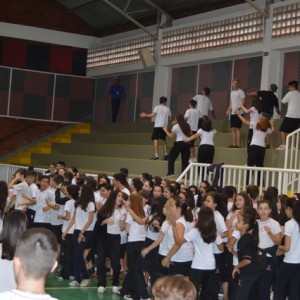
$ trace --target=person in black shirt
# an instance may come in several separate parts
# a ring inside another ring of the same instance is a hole
[[[260,264],[257,259],[258,251],[259,237],[258,224],[256,220],[257,213],[255,209],[251,207],[244,207],[242,214],[238,214],[238,221],[236,225],[236,229],[239,230],[241,236],[237,243],[237,254],[239,263],[234,267],[232,274],[233,278],[239,277],[238,280],[239,281],[236,292],[235,300],[246,300],[251,298],[250,294],[253,290],[254,284],[259,278],[261,269]]]
[[[249,96],[259,96],[261,100],[261,114],[271,119],[273,117],[274,107],[278,115],[282,114],[279,108],[279,104],[277,96],[274,94],[277,92],[278,88],[276,84],[271,84],[266,92],[265,90],[254,92],[248,93]],[[270,147],[270,136],[266,137],[266,148],[269,149]]]

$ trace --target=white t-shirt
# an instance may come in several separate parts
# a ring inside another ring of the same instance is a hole
[[[145,225],[141,225],[134,221],[131,215],[128,212],[126,219],[126,223],[130,225],[130,227],[128,237],[128,242],[143,241],[145,240],[147,232],[146,233]]]
[[[300,118],[300,92],[298,91],[291,91],[287,93],[281,101],[283,104],[288,103],[287,114],[286,112],[286,117],[291,118]]]
[[[50,217],[51,213],[50,210],[46,212],[43,211],[43,207],[47,207],[47,204],[46,199],[48,199],[53,203],[55,203],[55,195],[51,190],[50,188],[46,188],[48,189],[41,191],[42,190],[38,190],[36,200],[36,212],[34,220],[34,223],[50,223]]]
[[[272,134],[272,131],[269,127],[266,132],[261,131],[256,129],[256,123],[252,122],[250,122],[250,126],[252,126],[253,130],[253,134],[252,139],[250,145],[255,145],[263,147],[267,146],[265,144],[265,140],[266,136]]]
[[[157,114],[156,115],[154,127],[167,127],[168,123],[169,116],[171,116],[171,112],[169,108],[165,105],[161,104],[156,106],[155,107],[153,112]]]
[[[176,135],[176,142],[182,141],[188,137],[182,132],[182,131],[178,124],[175,124],[172,128],[172,133],[173,131]]]
[[[50,224],[56,226],[61,225],[63,224],[63,220],[57,218],[58,214],[64,214],[64,205],[60,205],[59,203],[59,208],[58,210],[52,209],[50,211]],[[60,198],[65,197],[61,190],[60,192]],[[51,191],[54,195],[54,199],[55,197],[55,189],[51,189]]]
[[[188,242],[184,242],[181,246],[176,253],[172,256],[171,261],[176,262],[183,262],[192,261],[193,257],[194,248],[192,243]],[[171,249],[175,243],[173,231],[173,227],[171,226],[170,226],[167,232],[167,242],[168,254]],[[184,217],[180,217],[180,218],[176,220],[176,223],[181,223],[184,227],[184,234],[188,233],[189,232],[187,223]]]
[[[232,233],[232,237],[236,238],[236,241],[234,245],[233,244],[233,249],[237,254],[237,245],[239,238],[240,240],[241,234],[240,236],[240,231],[236,230],[235,229]],[[239,264],[238,257],[233,255],[233,266],[235,266]]]
[[[12,290],[4,293],[1,293],[0,295],[0,299],[3,300],[30,300],[28,299],[35,300],[59,300],[55,298],[54,298],[47,294],[35,294],[19,290],[15,289]]]
[[[220,212],[218,211],[214,211],[214,217],[216,225],[217,230],[217,234],[220,235],[222,233],[227,231],[228,230],[224,219]],[[219,249],[216,245],[217,244],[213,244],[213,250],[215,254],[218,254],[224,252],[220,250]],[[222,240],[225,242],[227,241],[227,238],[226,238]]]
[[[36,184],[34,183],[33,183],[29,185],[27,191],[24,193],[30,198],[36,198],[37,196],[38,188]],[[28,208],[34,210],[36,209],[36,205],[32,205],[28,206]],[[26,202],[29,202],[27,199]]]
[[[197,131],[198,127],[198,123],[200,115],[199,111],[197,109],[193,108],[189,108],[186,112],[184,117],[187,118],[187,121],[190,126],[192,131]]]
[[[204,131],[204,130],[200,128],[197,132],[200,136],[201,142],[200,140],[200,145],[210,145],[214,146],[214,137],[217,132],[215,129],[212,130],[208,132],[209,131]]]
[[[289,236],[291,239],[290,249],[289,251],[285,253],[285,256],[283,261],[287,263],[300,264],[300,250],[299,252],[300,246],[300,228],[298,223],[293,219],[292,219],[285,223],[285,230],[284,235]]]
[[[197,109],[199,112],[199,118],[201,118],[204,116],[208,116],[209,112],[209,111],[213,111],[213,107],[211,102],[209,98],[205,95],[199,95],[199,94],[195,96],[194,95],[193,100],[197,101]]]
[[[151,225],[149,226],[148,224],[147,235],[146,237],[154,241],[157,240],[158,237],[160,233],[160,231],[154,231],[154,227]],[[151,222],[153,218],[153,215],[150,215],[149,218],[149,222]]]
[[[273,219],[271,218],[270,218],[266,221],[257,220],[259,227],[259,248],[263,249],[268,248],[274,246],[274,243],[266,231],[265,232],[264,226],[267,226],[271,228],[271,229],[272,234],[277,234],[281,232],[281,228],[279,223]],[[271,255],[267,254],[268,257],[271,257]]]
[[[236,109],[240,106],[241,100],[243,100],[245,98],[245,94],[243,90],[239,89],[235,90],[232,90],[230,96],[231,110],[231,114],[234,115],[236,114]],[[241,109],[241,113],[243,112]]]
[[[118,235],[121,233],[120,224],[121,221],[125,220],[126,214],[126,209],[122,207],[116,210],[114,210],[114,212],[110,218],[108,219],[111,220],[114,222],[112,225],[107,224],[107,233],[111,234]]]
[[[75,228],[75,230],[82,230],[88,221],[90,212],[95,212],[95,205],[93,202],[89,202],[85,212],[79,205],[76,209]],[[94,222],[92,222],[90,226],[85,230],[87,231],[92,231],[94,227]]]
[[[260,117],[260,115],[258,111],[255,107],[251,107],[250,110],[251,110],[250,115],[250,122],[252,122],[257,123]],[[253,124],[250,124],[249,128],[252,129],[253,129]]]
[[[20,206],[18,205],[22,202],[27,202],[28,200],[27,201],[24,197],[23,199],[22,193],[26,193],[28,188],[28,184],[24,181],[14,185],[13,187],[14,191],[14,193],[16,196],[15,209],[18,210],[24,210],[25,207],[24,206]]]
[[[165,256],[167,255],[169,251],[168,252],[167,241],[167,233],[170,227],[170,225],[168,221],[164,221],[161,228],[161,233],[162,231],[164,233],[164,237],[162,241],[159,246],[159,250],[158,253],[163,256]]]
[[[185,240],[193,243],[195,250],[191,268],[201,270],[214,270],[215,268],[215,259],[213,251],[213,244],[215,243],[210,243],[208,244],[204,242],[198,229],[194,228],[184,235]],[[222,244],[223,242],[220,236],[218,235],[216,239],[215,244],[218,245]]]
[[[2,243],[0,243],[0,293],[8,291],[17,287],[16,283],[13,270],[13,260],[9,260],[3,259],[1,258],[2,252]],[[1,299],[2,299],[1,295],[0,298]]]
[[[70,199],[65,203],[64,210],[65,212],[69,212],[70,213],[70,217],[69,221],[65,220],[63,220],[62,232],[64,232],[66,229],[74,214],[75,210],[75,205],[74,207],[75,201],[74,199]],[[69,229],[68,234],[72,234],[74,233],[75,225],[74,223],[73,226]]]

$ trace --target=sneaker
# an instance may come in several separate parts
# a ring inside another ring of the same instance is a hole
[[[79,287],[80,285],[80,283],[76,280],[74,280],[70,282],[69,285],[71,287]]]
[[[242,147],[237,145],[233,148],[240,148]]]
[[[156,154],[150,159],[154,160],[158,160],[159,158],[160,157]]]
[[[275,149],[277,150],[285,150],[286,146],[287,145],[281,145],[277,148]]]
[[[80,284],[81,287],[85,287],[88,286],[90,280],[88,279],[83,279]]]
[[[68,278],[71,280],[74,280],[75,278],[76,277],[72,275]]]
[[[197,163],[198,162],[197,158],[193,158],[192,161],[193,163]]]
[[[101,286],[99,286],[97,290],[98,292],[98,293],[102,294],[106,291],[105,287]]]
[[[132,300],[134,299],[130,296],[132,295],[126,295],[125,294],[124,299],[128,300]]]
[[[165,154],[164,156],[164,160],[167,161],[168,159],[168,154]]]
[[[167,173],[166,176],[169,177],[175,176],[174,173]]]
[[[112,292],[115,294],[121,294],[120,288],[117,286],[112,286]]]
[[[231,146],[228,146],[228,148],[235,148],[237,146],[233,145],[229,145]]]
[[[55,277],[59,280],[63,280],[68,278],[64,278],[61,276],[57,276]]]
[[[267,144],[266,147],[266,149],[270,149],[270,144]]]

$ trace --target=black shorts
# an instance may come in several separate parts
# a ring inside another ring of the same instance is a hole
[[[241,128],[242,126],[242,121],[239,119],[238,115],[231,115],[230,120],[230,127],[233,128]]]
[[[154,140],[159,140],[157,139],[166,140],[166,134],[162,127],[154,127],[151,139]]]
[[[172,262],[171,260],[169,268],[169,275],[175,275],[179,274],[185,276],[189,276],[190,274],[191,269],[192,261],[184,262]]]
[[[191,141],[188,143],[192,146],[190,147],[194,147],[195,139]],[[192,131],[193,136],[196,132],[197,134],[197,131]]]
[[[298,118],[289,118],[285,117],[282,122],[279,130],[280,132],[289,133],[290,133],[298,129],[299,129],[300,121],[300,119]]]

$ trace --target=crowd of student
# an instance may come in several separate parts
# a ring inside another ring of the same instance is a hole
[[[291,198],[285,195],[278,195],[276,187],[268,187],[261,196],[256,185],[247,186],[246,191],[237,194],[234,186],[227,186],[220,188],[210,186],[208,182],[201,181],[198,186],[185,186],[174,181],[143,173],[140,178],[128,180],[125,167],[113,176],[112,182],[105,174],[99,174],[97,178],[79,173],[76,168],[64,168],[64,163],[50,165],[47,175],[19,169],[9,183],[0,182],[0,203],[2,255],[0,262],[0,268],[12,268],[11,262],[14,256],[15,243],[27,226],[48,228],[53,232],[60,246],[58,259],[61,267],[58,276],[59,280],[68,280],[71,287],[88,286],[91,275],[94,271],[94,259],[97,254],[97,265],[98,293],[105,293],[107,285],[107,270],[112,273],[112,292],[120,295],[127,299],[150,299],[148,284],[152,286],[158,278],[164,275],[183,275],[193,283],[201,299],[218,299],[218,294],[221,288],[224,299],[271,299],[274,295],[274,299],[299,299],[300,283],[300,205],[297,193]],[[6,270],[6,276],[0,276],[0,291],[6,291],[14,288],[16,284]],[[125,278],[120,288],[120,273],[126,271]],[[6,216],[2,231],[2,220]]]

